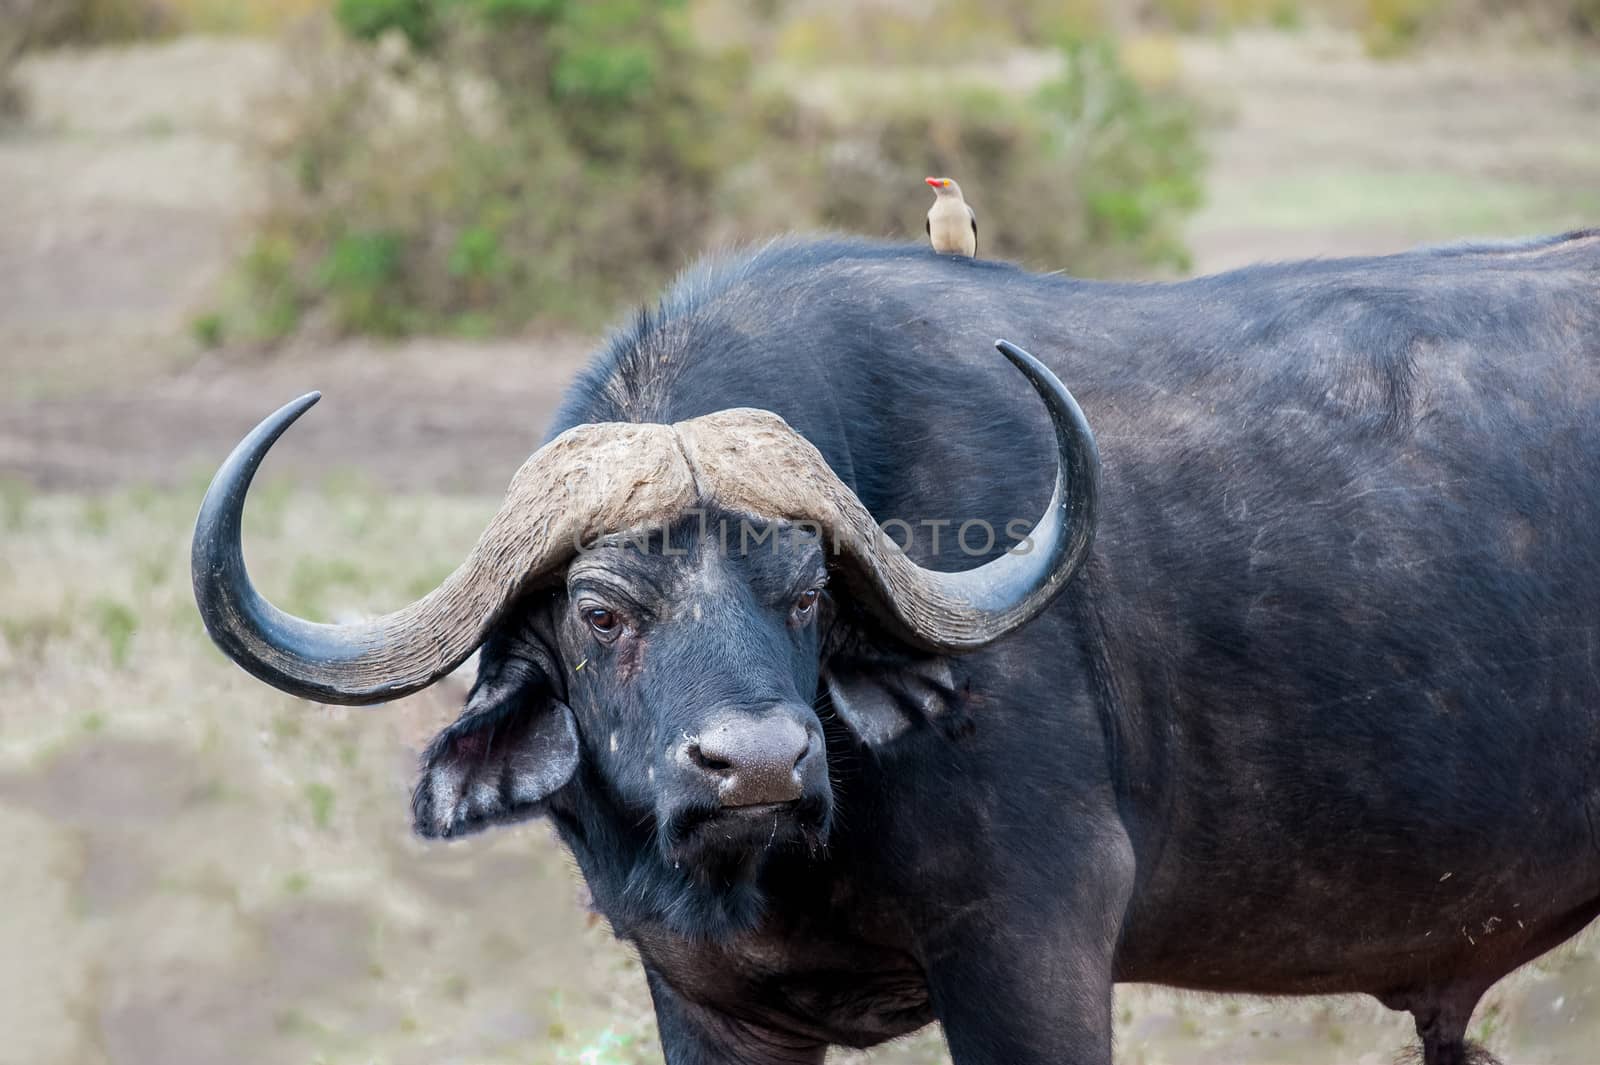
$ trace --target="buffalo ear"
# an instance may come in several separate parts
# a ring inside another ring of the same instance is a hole
[[[870,745],[884,745],[912,727],[943,722],[957,715],[960,695],[947,659],[895,654],[834,658],[825,664],[822,678],[835,711],[860,740]]]
[[[573,711],[553,693],[545,668],[526,657],[497,657],[481,665],[479,678],[459,718],[435,738],[423,756],[421,778],[414,793],[412,805],[415,831],[426,838],[467,835],[495,824],[529,819],[542,812],[544,803],[571,778],[578,766],[580,746]]]

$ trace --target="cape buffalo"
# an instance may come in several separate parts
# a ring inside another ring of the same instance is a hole
[[[468,561],[419,603],[369,622],[327,627],[285,615],[256,594],[242,565],[239,517],[256,464],[314,395],[265,420],[224,465],[205,500],[194,539],[194,587],[209,632],[237,663],[280,689],[329,702],[374,703],[427,686],[481,647],[477,682],[460,717],[427,750],[413,804],[418,832],[445,837],[543,814],[553,819],[615,931],[639,950],[669,1063],[820,1063],[828,1045],[869,1046],[938,1020],[958,1065],[1110,1063],[1114,981],[1269,994],[1364,992],[1414,1016],[1427,1065],[1466,1061],[1468,1017],[1493,981],[1579,932],[1600,910],[1600,230],[1514,245],[1450,246],[1388,257],[1260,266],[1172,285],[1091,283],[889,243],[789,240],[696,267],[611,339],[571,389],[548,442],[528,460]]]

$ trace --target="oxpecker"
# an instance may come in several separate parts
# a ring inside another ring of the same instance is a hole
[[[952,178],[928,177],[924,181],[935,190],[936,199],[927,216],[926,229],[934,250],[942,254],[956,254],[972,257],[976,255],[977,227],[975,213],[965,201],[959,186]]]

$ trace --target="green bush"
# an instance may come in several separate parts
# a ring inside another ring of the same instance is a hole
[[[1065,76],[1039,91],[1036,103],[1046,122],[1046,155],[1075,163],[1070,180],[1080,201],[1084,231],[1080,242],[1089,250],[1111,257],[1114,268],[1127,269],[1142,263],[1159,263],[1188,268],[1188,257],[1180,235],[1181,221],[1201,203],[1204,157],[1199,147],[1194,110],[1173,94],[1145,91],[1123,68],[1114,49],[1104,41],[1067,44]]]
[[[1320,8],[1325,12],[1339,12],[1351,0],[1154,0],[1142,19],[1147,23],[1187,32],[1206,31],[1225,31],[1239,27],[1267,25],[1282,29],[1296,29],[1302,24],[1308,9]]]
[[[1366,0],[1362,36],[1368,52],[1375,56],[1386,57],[1397,55],[1412,49],[1423,34],[1429,19],[1437,14],[1441,6],[1440,0]]]
[[[956,176],[979,217],[979,254],[1087,276],[1117,275],[1188,266],[1180,225],[1201,200],[1202,159],[1193,109],[1177,97],[1144,89],[1124,69],[1113,47],[1104,41],[1072,41],[1063,46],[1063,74],[1025,99],[996,90],[953,90],[876,100],[842,122],[809,127],[792,113],[775,118],[775,138],[808,138],[812,165],[799,185],[811,191],[807,206],[818,222],[833,228],[873,235],[906,236],[920,233],[928,201],[920,180],[929,174]]]
[[[1570,22],[1577,31],[1592,38],[1600,38],[1600,0],[1571,0],[1570,15]]]
[[[1512,39],[1561,47],[1595,45],[1600,39],[1600,0],[1525,0],[1512,5],[1495,0],[1364,0],[1353,9],[1354,22],[1369,53],[1380,58],[1400,57],[1437,40],[1471,41],[1487,33],[1511,34]]]
[[[1141,89],[1106,43],[1077,43],[1063,49],[1063,77],[1032,97],[1012,91],[881,94],[855,109],[802,104],[780,84],[756,88],[749,55],[711,50],[691,36],[682,5],[625,0],[341,0],[337,33],[295,48],[302,69],[286,107],[292,132],[271,146],[273,204],[239,275],[241,296],[207,335],[267,341],[299,328],[384,335],[439,329],[477,335],[515,330],[538,318],[592,327],[645,295],[706,248],[794,229],[825,227],[876,235],[919,237],[928,197],[921,177],[943,171],[959,178],[983,215],[982,254],[1088,274],[1125,273],[1184,264],[1178,225],[1199,198],[1200,159],[1190,110],[1168,95]]]
[[[14,79],[15,69],[30,42],[34,21],[40,0],[0,0],[0,123],[22,115],[26,109],[25,95]]]
[[[433,42],[436,33],[435,6],[430,0],[338,0],[334,9],[339,23],[351,36],[361,39],[373,40],[390,30],[397,30],[408,38],[413,47],[426,48]]]
[[[1032,46],[1066,35],[1081,36],[1107,32],[1118,20],[1117,8],[1100,0],[926,0],[917,4],[883,2],[779,5],[770,18],[775,25],[777,53],[788,60],[811,65],[833,65],[841,62],[910,65],[957,63],[1000,56],[1022,44]],[[1204,4],[1214,0],[1191,0]]]
[[[308,322],[342,332],[392,334],[422,329],[511,330],[538,316],[592,325],[675,270],[697,251],[710,224],[721,164],[746,150],[736,145],[738,89],[746,79],[742,60],[705,52],[690,38],[679,7],[632,0],[344,0],[335,11],[347,36],[379,40],[376,51],[326,41],[306,52],[291,137],[272,148],[276,189],[260,242],[241,273],[246,299],[229,316],[250,315],[267,328],[227,331],[269,340],[272,327]],[[409,43],[410,55],[394,55],[399,40]]]
[[[176,19],[170,8],[159,0],[33,0],[32,43],[37,46],[98,44],[161,36],[176,30]],[[30,0],[12,0],[27,5]]]

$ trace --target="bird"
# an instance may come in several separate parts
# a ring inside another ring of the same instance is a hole
[[[927,177],[924,182],[935,190],[936,199],[927,216],[926,229],[934,251],[943,254],[956,254],[972,257],[976,256],[977,236],[977,225],[975,213],[965,201],[959,186],[953,179],[938,177]]]

